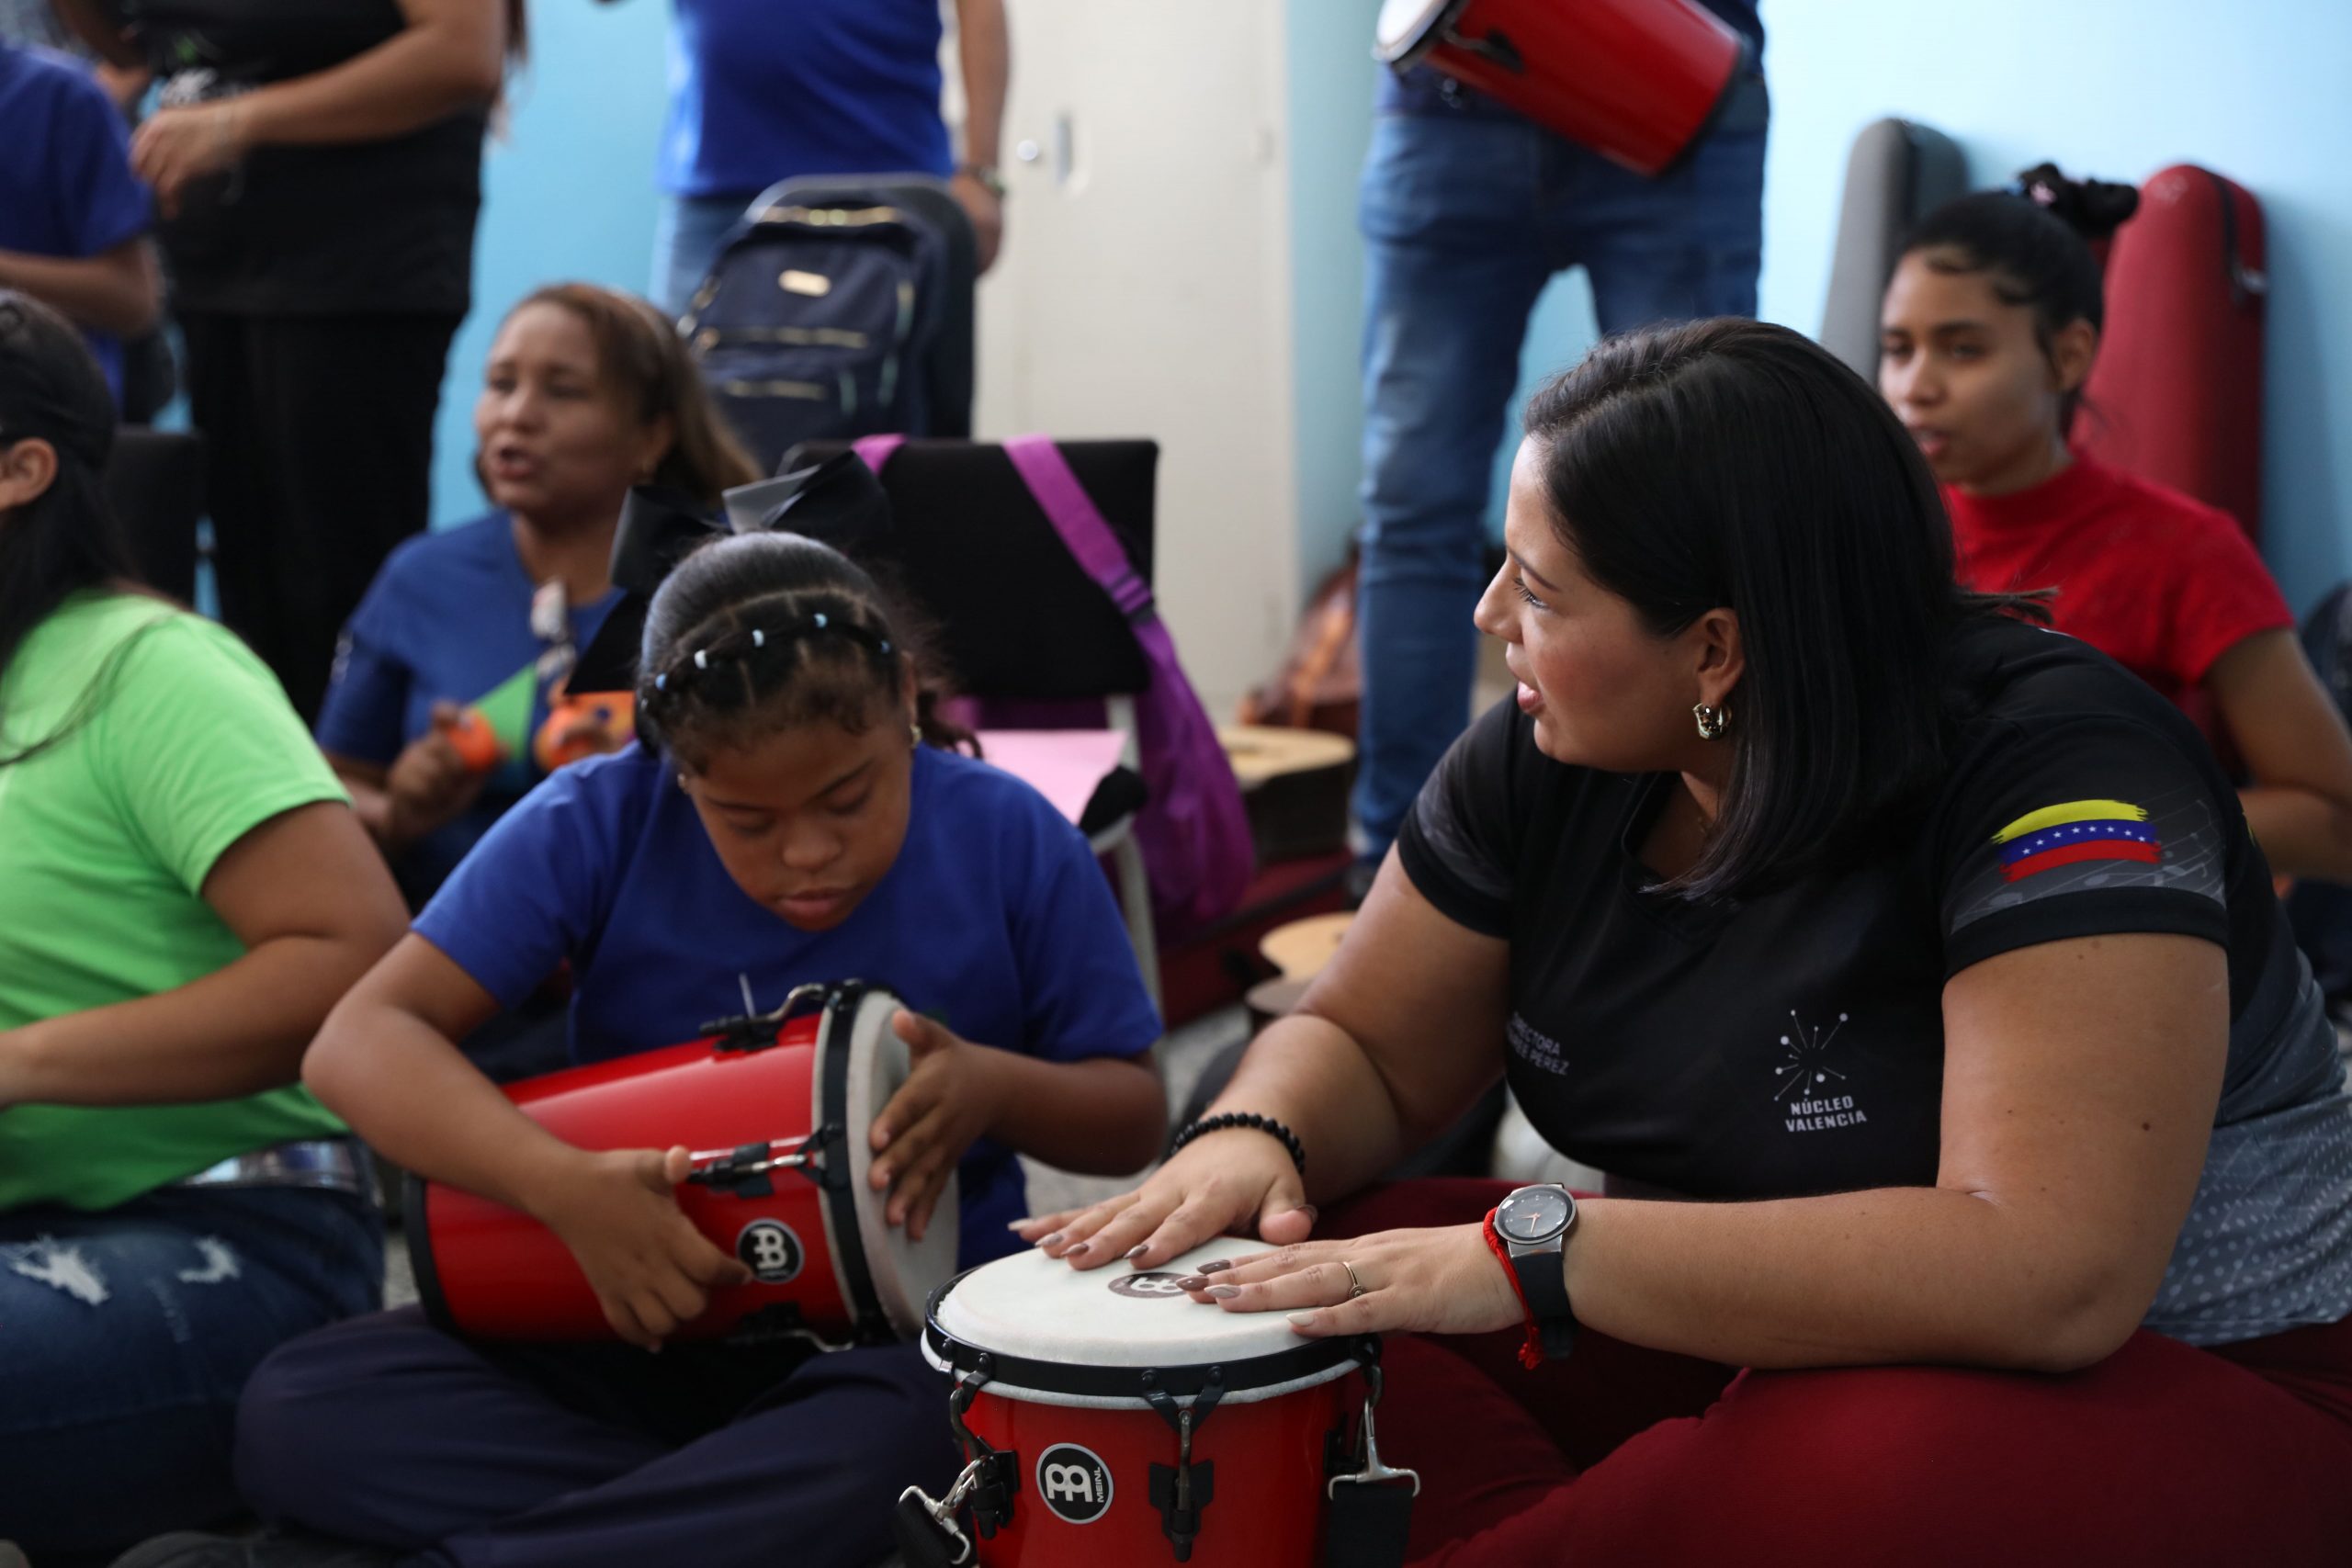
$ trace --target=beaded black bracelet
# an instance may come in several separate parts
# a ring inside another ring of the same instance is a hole
[[[1306,1163],[1303,1145],[1295,1133],[1280,1121],[1251,1112],[1227,1112],[1198,1119],[1180,1130],[1173,1138],[1169,1152],[1170,1158],[1197,1137],[1216,1131],[1242,1128],[1262,1132],[1275,1138],[1284,1145],[1299,1174],[1303,1176]]]

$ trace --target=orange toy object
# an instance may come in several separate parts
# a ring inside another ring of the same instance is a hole
[[[572,696],[552,693],[549,716],[538,731],[533,745],[533,756],[544,772],[552,773],[566,765],[604,752],[609,749],[593,738],[593,729],[600,729],[616,744],[624,744],[634,736],[634,694],[628,692],[606,692]]]
[[[504,750],[489,720],[479,709],[469,706],[463,710],[456,722],[446,733],[468,771],[476,773],[488,773],[503,759]]]

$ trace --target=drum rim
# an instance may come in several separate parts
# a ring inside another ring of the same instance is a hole
[[[861,1338],[876,1340],[892,1337],[864,1249],[858,1208],[860,1197],[849,1145],[861,1134],[847,1123],[851,1045],[859,1010],[869,995],[878,993],[897,998],[888,987],[847,979],[830,987],[815,1043],[817,1089],[821,1100],[821,1114],[811,1115],[813,1123],[842,1128],[842,1181],[820,1181],[820,1209],[835,1274],[855,1333]]]
[[[1417,66],[1442,40],[1442,30],[1469,7],[1473,0],[1438,0],[1426,13],[1419,31],[1407,40],[1394,44],[1379,37],[1376,19],[1374,56],[1400,74]]]
[[[871,1127],[858,1128],[850,1113],[857,1068],[856,1046],[868,1007],[875,1009],[874,1035],[878,1051],[892,1043],[890,1014],[907,1006],[903,994],[886,982],[852,981],[862,989],[847,1008],[840,1050],[842,1098],[838,1105],[827,1099],[827,1121],[845,1129],[842,1151],[847,1167],[850,1223],[875,1307],[877,1339],[899,1342],[919,1336],[925,1297],[920,1287],[926,1270],[901,1267],[921,1260],[899,1256],[891,1247],[891,1227],[886,1216],[887,1194],[876,1195],[865,1184],[876,1156],[865,1135]],[[961,1232],[961,1175],[952,1168],[934,1208],[925,1243],[899,1242],[910,1252],[942,1236],[951,1275]],[[888,1096],[868,1109],[877,1115]]]
[[[1351,1336],[1307,1339],[1290,1348],[1220,1361],[1117,1367],[1099,1363],[1047,1360],[993,1349],[951,1333],[939,1323],[939,1308],[956,1286],[978,1269],[965,1269],[933,1291],[925,1306],[922,1342],[928,1359],[959,1379],[979,1373],[978,1389],[1017,1398],[1021,1392],[1147,1405],[1151,1393],[1183,1400],[1197,1397],[1215,1382],[1223,1399],[1283,1392],[1334,1378],[1379,1359],[1377,1336]]]

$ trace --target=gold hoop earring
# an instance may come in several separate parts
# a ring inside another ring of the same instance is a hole
[[[1702,703],[1694,705],[1692,711],[1700,738],[1709,742],[1722,739],[1727,729],[1731,715],[1727,707],[1713,706]]]

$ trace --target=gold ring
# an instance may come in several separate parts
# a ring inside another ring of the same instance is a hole
[[[1348,1277],[1349,1288],[1346,1299],[1352,1299],[1363,1295],[1366,1292],[1351,1262],[1341,1258],[1340,1263]]]

